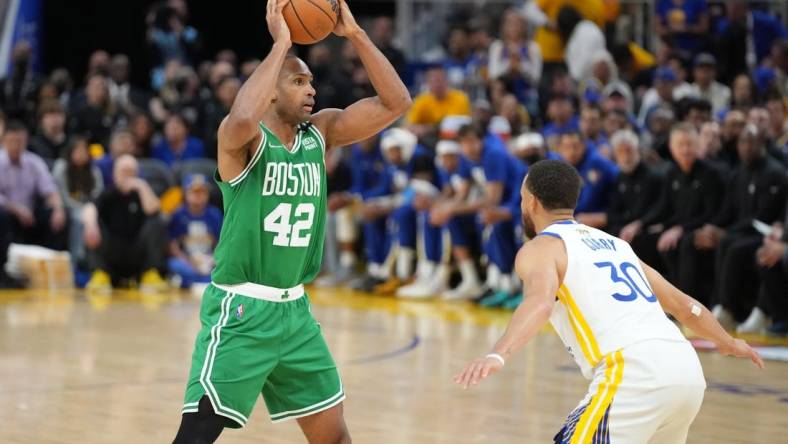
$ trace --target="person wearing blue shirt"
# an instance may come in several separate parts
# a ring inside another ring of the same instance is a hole
[[[583,185],[576,208],[575,218],[580,222],[593,227],[600,228],[606,226],[606,213],[618,174],[618,168],[613,162],[597,153],[590,151],[578,132],[570,132],[561,136],[556,153],[548,157],[558,158],[572,164],[578,171],[583,181]]]
[[[438,295],[443,296],[448,289],[449,273],[443,239],[446,232],[451,239],[451,248],[460,270],[463,282],[475,288],[474,294],[480,294],[482,290],[475,264],[470,251],[478,242],[475,218],[473,214],[455,216],[448,221],[435,221],[432,216],[433,210],[464,203],[471,192],[471,178],[469,162],[461,155],[459,144],[452,140],[440,140],[435,147],[437,156],[435,162],[437,178],[435,192],[429,192],[429,186],[415,187],[416,182],[420,180],[417,172],[410,186],[415,189],[414,207],[420,214],[419,226],[423,231],[423,248],[427,260],[419,263],[417,278],[413,283],[398,290],[397,296],[409,298],[423,298]],[[428,190],[418,190],[424,187]]]
[[[693,54],[701,50],[704,43],[704,38],[709,29],[709,8],[705,0],[659,0],[656,7],[658,19],[656,23],[657,33],[662,37],[669,37],[673,39],[681,50]]]
[[[519,162],[507,152],[504,142],[496,136],[489,134],[476,125],[466,125],[459,129],[457,140],[471,167],[471,177],[474,183],[480,186],[483,190],[479,197],[474,197],[463,203],[433,210],[432,218],[435,223],[447,223],[453,216],[485,213],[485,210],[493,210],[509,201],[514,193],[519,193],[520,184],[516,182],[521,173],[518,166]],[[517,246],[514,233],[514,221],[510,218],[490,218],[486,221],[478,220],[479,229],[486,234],[482,248],[489,259],[491,267],[488,273],[488,284],[491,290],[511,292],[514,288],[512,269]],[[481,295],[472,293],[470,287],[465,288],[461,286],[444,295],[450,299],[472,299]]]
[[[737,54],[738,57],[743,57],[744,67],[753,68],[760,63],[769,55],[773,43],[779,39],[788,37],[788,32],[779,18],[767,12],[751,9],[747,2],[739,1],[728,4],[728,17],[722,18],[717,24],[717,33],[722,36],[732,35],[740,44],[736,46],[742,49],[743,54]],[[744,34],[744,42],[737,36]],[[732,54],[724,54],[729,51],[723,51],[723,55],[730,57]],[[736,65],[741,64],[742,59]]]
[[[362,190],[357,194],[363,201],[362,212],[363,226],[368,266],[368,276],[351,283],[352,288],[379,293],[393,293],[401,284],[405,275],[409,273],[409,266],[415,258],[416,218],[415,213],[404,208],[405,197],[403,193],[408,186],[412,174],[415,159],[427,155],[426,149],[417,144],[417,138],[413,133],[402,128],[392,128],[384,133],[381,138],[381,149],[385,165],[374,187]],[[393,241],[398,241],[397,255],[398,273],[393,278],[385,265],[390,254]]]
[[[219,209],[209,204],[210,185],[206,176],[199,174],[185,176],[183,183],[185,202],[173,215],[168,228],[170,258],[168,262],[170,273],[180,277],[182,288],[188,288],[195,284],[206,284],[210,282],[210,273],[213,267],[213,251],[218,241],[221,230],[223,216]]]
[[[164,138],[153,148],[152,157],[162,161],[171,167],[175,162],[183,160],[205,157],[205,151],[203,142],[198,138],[189,135],[187,124],[183,117],[177,114],[172,114],[166,121],[164,131]]]
[[[332,287],[355,280],[358,285],[362,279],[356,279],[355,265],[356,261],[355,244],[356,238],[352,204],[372,197],[386,194],[389,188],[388,183],[378,186],[387,179],[383,178],[386,165],[379,146],[379,138],[377,135],[347,147],[349,151],[347,160],[350,179],[350,186],[347,190],[331,193],[328,197],[327,207],[330,212],[336,214],[337,232],[337,239],[339,243],[339,268],[332,273],[322,276],[314,282],[317,287]],[[364,224],[365,252],[370,263],[379,264],[387,258],[389,245],[387,236],[381,239],[375,236],[385,233],[385,219]],[[378,229],[372,231],[368,224],[379,224]]]
[[[574,104],[571,97],[565,95],[557,94],[548,99],[547,114],[549,122],[545,124],[542,130],[542,134],[546,142],[549,149],[555,149],[557,141],[560,135],[566,132],[579,130],[579,120],[574,111]]]

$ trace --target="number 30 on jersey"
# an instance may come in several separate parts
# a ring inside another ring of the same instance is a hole
[[[303,233],[310,230],[313,224],[315,206],[311,203],[304,203],[298,204],[295,208],[294,219],[291,224],[291,217],[293,204],[288,203],[281,203],[265,217],[263,223],[263,229],[267,232],[275,233],[276,235],[273,239],[273,245],[285,247],[308,247],[311,236],[310,232]]]

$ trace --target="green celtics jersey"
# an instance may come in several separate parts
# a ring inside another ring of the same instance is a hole
[[[227,182],[221,181],[217,171],[216,175],[224,200],[225,217],[215,254],[216,266],[212,274],[213,283],[229,285],[249,282],[280,288],[288,288],[313,280],[320,270],[325,230],[326,202],[326,178],[324,160],[325,142],[317,127],[308,123],[300,125],[292,149],[288,150],[273,132],[260,123],[262,134],[260,145],[247,166],[239,176]]]

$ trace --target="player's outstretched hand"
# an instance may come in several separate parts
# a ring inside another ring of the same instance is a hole
[[[748,358],[757,366],[762,369],[764,368],[764,362],[757,352],[750,347],[743,339],[734,339],[731,343],[725,345],[719,346],[719,352],[725,356],[732,356],[744,358]]]
[[[492,357],[480,357],[470,362],[461,373],[457,374],[454,378],[455,383],[460,384],[465,390],[470,386],[478,384],[481,380],[485,379],[490,375],[500,370],[503,366],[501,361]]]
[[[273,38],[274,42],[289,43],[291,39],[290,30],[283,16],[282,10],[289,0],[268,0],[266,11],[266,19],[269,31]]]
[[[361,30],[350,10],[345,0],[340,0],[340,12],[337,23],[333,31],[333,33],[339,36],[349,37]]]

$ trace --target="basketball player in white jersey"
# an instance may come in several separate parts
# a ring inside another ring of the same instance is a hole
[[[676,325],[667,318],[665,311],[699,335],[715,343],[721,354],[749,358],[762,369],[763,361],[745,342],[729,336],[705,307],[667,282],[661,275],[639,260],[627,243],[604,232],[575,222],[573,216],[582,181],[573,167],[563,161],[545,160],[532,165],[521,189],[523,222],[530,241],[518,252],[514,268],[524,282],[525,300],[514,313],[506,332],[488,355],[470,362],[454,381],[467,388],[500,370],[512,354],[526,345],[549,320],[586,378],[591,380],[588,394],[570,415],[555,439],[555,443],[669,444],[684,443],[690,426],[701,405],[706,385],[697,354]]]

